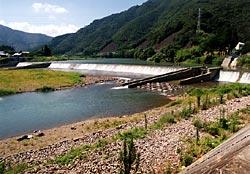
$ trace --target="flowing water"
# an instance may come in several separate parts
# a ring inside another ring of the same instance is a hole
[[[169,99],[156,93],[152,93],[140,90],[132,89],[126,89],[118,90],[112,89],[115,84],[104,84],[100,85],[95,85],[83,88],[77,88],[68,90],[58,91],[47,93],[26,93],[10,96],[0,98],[0,118],[1,122],[0,131],[0,139],[24,134],[39,129],[51,128],[62,124],[71,123],[92,118],[100,117],[117,116],[139,112],[163,105],[169,102]]]
[[[242,83],[250,84],[250,73],[247,72],[243,73],[243,74],[239,82]]]
[[[59,62],[53,62],[49,67],[49,69],[70,70],[80,71],[84,73],[90,73],[90,74],[94,72],[99,73],[97,72],[104,74],[110,74],[114,75],[114,74],[118,75],[118,74],[127,76],[134,75],[149,75],[153,76],[155,75],[159,75],[175,71],[182,69],[178,67],[164,66],[135,65],[117,64],[111,64],[81,63],[69,63],[63,62],[65,63]]]
[[[221,70],[219,76],[218,80],[216,81],[223,82],[237,82],[240,76],[240,72],[234,71],[227,71]]]
[[[229,71],[221,70],[219,76],[217,80],[219,82],[234,82],[232,83],[236,82],[241,83],[250,84],[250,73],[248,72],[242,72],[242,73],[239,71]]]

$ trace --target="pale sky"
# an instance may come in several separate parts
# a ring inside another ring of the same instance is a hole
[[[0,24],[10,27],[10,28],[33,33],[42,33],[51,36],[57,36],[62,34],[75,32],[79,29],[89,24],[94,20],[116,13],[123,11],[135,5],[140,5],[147,0],[0,0]]]

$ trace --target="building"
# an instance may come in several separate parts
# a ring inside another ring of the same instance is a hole
[[[238,51],[242,50],[243,46],[244,48],[245,43],[239,42],[235,48],[237,52]]]
[[[24,51],[22,51],[18,53],[15,53],[11,56],[14,57],[23,57],[28,56],[30,52]]]
[[[0,57],[8,57],[9,55],[10,54],[3,52],[5,51],[0,51]]]

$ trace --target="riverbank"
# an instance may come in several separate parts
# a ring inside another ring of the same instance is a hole
[[[113,118],[92,120],[64,126],[44,131],[45,136],[23,141],[18,143],[15,138],[0,141],[0,153],[4,158],[6,162],[13,165],[25,163],[32,168],[27,169],[27,173],[79,173],[83,172],[88,173],[95,173],[99,171],[106,173],[117,173],[120,167],[119,158],[119,153],[122,144],[121,140],[114,138],[126,131],[136,128],[144,127],[144,114],[147,114],[147,121],[148,125],[157,125],[157,128],[152,128],[152,130],[146,134],[142,132],[137,133],[140,138],[136,139],[136,147],[141,155],[140,160],[140,169],[142,173],[146,173],[153,172],[160,173],[164,171],[168,162],[175,166],[178,165],[180,157],[176,150],[183,147],[183,138],[191,137],[195,137],[195,128],[192,122],[192,118],[184,119],[180,120],[174,124],[166,124],[158,130],[158,124],[164,114],[174,111],[177,112],[182,109],[180,105],[181,98],[166,106],[156,108],[146,112],[131,115],[118,118]],[[226,108],[228,114],[233,113],[242,108],[249,107],[250,100],[250,96],[230,100],[223,104],[218,105],[206,110],[193,115],[193,117],[198,117],[204,120],[214,120],[220,117],[221,108]],[[81,158],[81,153],[86,154]],[[70,161],[67,162],[63,161],[66,159]],[[186,106],[183,102],[181,105]],[[88,150],[86,151],[86,146]]]
[[[106,76],[84,76],[79,73],[71,72],[67,72],[48,70],[12,70],[0,69],[0,96],[11,95],[11,94],[27,92],[40,91],[44,92],[56,90],[60,90],[75,87],[80,87],[93,84],[116,80],[117,79],[112,77]]]

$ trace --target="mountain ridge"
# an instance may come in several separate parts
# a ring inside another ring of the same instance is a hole
[[[28,33],[23,31],[17,30],[15,30],[3,25],[0,25],[0,45],[6,45],[14,47],[17,51],[25,50],[26,51],[30,51],[39,47],[45,44],[48,44],[52,39],[53,38],[44,34],[36,33]]]
[[[233,0],[149,0],[141,5],[132,7],[129,9],[120,13],[110,15],[101,19],[95,20],[89,25],[79,30],[75,33],[56,37],[51,42],[50,46],[55,54],[82,54],[86,55],[103,52],[114,52],[119,51],[152,47],[157,50],[165,47],[170,44],[176,44],[182,47],[192,44],[196,33],[198,14],[198,9],[201,8],[202,14],[201,28],[206,33],[213,34],[219,37],[223,40],[223,46],[236,43],[238,41],[246,42],[250,40],[250,11],[249,13],[250,3],[246,0],[235,1]]]

